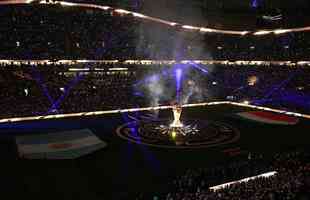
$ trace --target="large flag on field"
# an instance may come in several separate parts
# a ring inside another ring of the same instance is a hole
[[[75,130],[60,132],[37,135],[16,136],[16,142],[18,149],[19,155],[21,158],[34,159],[72,159],[80,157],[84,155],[89,154],[95,151],[105,147],[107,144],[101,140],[88,129],[83,129],[79,130]]]
[[[294,125],[298,123],[298,118],[290,116],[283,114],[275,113],[271,112],[259,111],[253,111],[251,112],[243,112],[236,114],[239,116],[245,119],[246,119],[263,123],[271,124],[288,125]]]

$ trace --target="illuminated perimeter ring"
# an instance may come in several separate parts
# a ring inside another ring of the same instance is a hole
[[[165,133],[162,129],[164,127],[169,127],[169,120],[165,119],[162,119],[154,121],[153,120],[149,121],[139,120],[130,122],[122,125],[117,128],[116,132],[118,136],[124,139],[134,143],[163,148],[187,149],[198,148],[205,148],[214,147],[235,142],[239,140],[240,136],[240,132],[233,127],[225,123],[213,121],[201,120],[185,120],[184,122],[189,128],[187,136],[183,138],[182,142],[176,142],[170,135]]]

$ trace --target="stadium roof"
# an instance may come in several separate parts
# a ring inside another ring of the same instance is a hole
[[[289,10],[296,11],[296,8],[302,8],[306,10],[310,7],[310,2],[307,0],[293,0],[295,1],[287,0],[236,0],[232,1],[222,0],[190,0],[192,1],[184,0],[157,0],[155,4],[164,5],[167,7],[174,8],[184,7],[182,6],[191,7],[202,8],[208,11],[213,10],[222,10],[220,9],[235,11],[251,11],[256,8],[269,9],[274,9]],[[86,3],[107,4],[117,6],[121,6],[131,8],[141,8],[144,6],[151,4],[155,6],[153,0],[71,0],[71,2],[80,3]],[[6,3],[16,3],[35,2],[41,0],[0,0],[0,4]]]
[[[271,29],[285,29],[309,26],[310,13],[308,11],[310,7],[310,1],[304,0],[296,0],[293,2],[289,0],[238,0],[232,1],[216,0],[218,1],[210,0],[157,0],[155,5],[152,0],[81,0],[69,0],[66,2],[95,4],[100,5],[111,6],[141,13],[150,16],[170,21],[174,21],[201,27],[211,27],[216,29],[237,30],[235,31],[246,30]],[[0,4],[36,3],[41,1],[39,0],[0,0]]]

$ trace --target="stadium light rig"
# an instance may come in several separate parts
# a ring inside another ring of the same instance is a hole
[[[255,176],[246,178],[236,181],[234,181],[230,182],[215,186],[208,188],[212,191],[215,191],[227,188],[228,187],[236,184],[245,183],[249,181],[258,179],[259,178],[268,178],[276,175],[277,173],[277,171],[273,171],[269,172]]]
[[[249,105],[251,103],[247,100],[245,100],[244,99],[243,104]]]
[[[262,30],[263,31],[258,31],[253,33],[253,35],[259,36],[262,35],[266,35],[272,33],[272,31]]]
[[[57,65],[64,64],[73,65],[79,63],[92,63],[115,64],[123,64],[128,65],[126,64],[147,65],[171,65],[179,63],[186,64],[191,64],[196,63],[194,64],[210,65],[215,64],[229,66],[233,65],[242,66],[271,66],[269,65],[278,66],[283,66],[285,65],[294,67],[297,66],[310,66],[310,61],[300,60],[302,61],[268,61],[246,60],[231,61],[225,60],[182,60],[178,61],[174,60],[128,60],[124,61],[114,60],[60,60],[56,61],[50,60],[0,60],[0,64],[3,66],[17,65],[21,65],[30,66],[29,63],[33,66],[42,65]]]
[[[30,116],[28,117],[20,117],[8,118],[0,119],[0,123],[10,123],[26,121],[43,120],[54,119],[67,118],[74,117],[93,116],[109,114],[125,113],[132,112],[149,111],[160,110],[164,110],[173,108],[173,106],[155,106],[157,107],[136,108],[124,109],[116,110],[96,111],[77,113],[62,114],[52,115]],[[200,106],[223,105],[227,104],[230,105],[234,105],[242,107],[253,108],[260,110],[289,115],[292,116],[299,117],[307,119],[310,119],[310,115],[308,114],[304,114],[292,112],[288,112],[288,111],[270,108],[261,106],[257,106],[249,104],[240,103],[229,101],[220,101],[216,102],[199,103],[195,104],[186,104],[182,105],[182,108],[195,107]]]

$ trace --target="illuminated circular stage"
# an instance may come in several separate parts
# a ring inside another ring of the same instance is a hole
[[[151,146],[165,148],[187,149],[196,148],[207,148],[232,143],[238,141],[240,137],[240,132],[235,128],[228,124],[216,121],[212,121],[197,119],[185,119],[181,122],[185,125],[180,128],[171,128],[170,124],[171,120],[165,118],[149,119],[143,117],[124,124],[118,127],[116,131],[118,136],[131,142]]]

